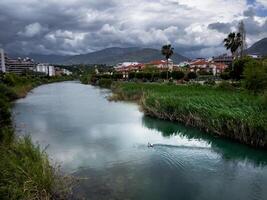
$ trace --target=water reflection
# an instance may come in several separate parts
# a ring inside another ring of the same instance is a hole
[[[75,189],[75,198],[96,199],[151,199],[155,200],[168,199],[185,199],[189,200],[200,199],[267,199],[267,181],[266,152],[252,149],[223,139],[212,137],[195,129],[184,126],[180,124],[144,117],[135,104],[120,102],[109,102],[105,97],[110,94],[108,90],[103,90],[75,82],[68,82],[45,85],[37,88],[24,99],[17,101],[13,110],[16,127],[18,134],[30,134],[34,140],[44,147],[49,144],[47,151],[54,160],[62,164],[63,170],[83,178]],[[148,142],[155,144],[154,148],[147,148]]]
[[[175,123],[163,120],[161,120],[146,116],[142,117],[142,124],[146,127],[150,129],[159,131],[164,137],[173,137],[177,135],[180,137],[185,137],[189,140],[195,139],[193,140],[206,141],[211,147],[211,149],[217,153],[221,154],[224,160],[241,161],[248,162],[253,165],[258,166],[265,166],[267,163],[267,155],[266,151],[260,150],[255,149],[229,140],[210,135],[199,130],[195,128],[185,126],[179,123]]]

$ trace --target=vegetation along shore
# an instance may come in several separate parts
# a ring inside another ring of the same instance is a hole
[[[181,72],[169,73],[170,79],[166,81],[167,77],[166,72],[156,73],[158,72],[140,72],[129,74],[128,79],[123,79],[121,74],[105,75],[87,75],[89,82],[106,88],[112,88],[114,94],[110,99],[117,100],[124,100],[137,101],[146,115],[168,120],[182,122],[187,125],[197,127],[207,132],[217,135],[233,139],[242,143],[259,148],[267,148],[267,98],[266,87],[267,73],[266,60],[258,61],[247,58],[235,62],[232,70],[224,74],[223,77],[232,77],[231,80],[220,81],[217,85],[215,81],[207,80],[204,84],[200,84],[196,81],[192,81],[199,75],[193,72],[185,73]]]
[[[71,179],[61,175],[59,169],[51,164],[47,154],[38,146],[34,145],[29,137],[27,136],[20,138],[15,135],[11,118],[11,111],[12,102],[17,99],[25,96],[30,90],[39,85],[49,83],[68,80],[73,80],[72,76],[49,77],[23,76],[19,76],[10,73],[10,74],[1,75],[0,80],[0,155],[0,195],[1,199],[66,199],[69,194],[69,184],[71,184]]]

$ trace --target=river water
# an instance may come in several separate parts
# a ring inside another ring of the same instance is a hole
[[[109,102],[106,97],[110,95],[109,91],[87,85],[83,85],[78,82],[64,82],[45,85],[35,88],[26,98],[18,100],[15,104],[13,110],[14,123],[18,134],[26,134],[31,135],[33,141],[41,145],[47,152],[53,161],[58,163],[62,166],[62,170],[81,179],[74,190],[74,196],[83,199],[99,199],[178,200],[214,200],[219,199],[224,200],[228,199],[235,200],[267,200],[267,152],[250,148],[228,140],[214,137],[190,127],[186,127],[181,124],[145,117],[136,104],[121,102]],[[147,148],[148,142],[153,143],[153,148]]]

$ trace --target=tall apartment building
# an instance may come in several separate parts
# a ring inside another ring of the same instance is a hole
[[[36,64],[34,63],[32,59],[27,58],[21,59],[22,58],[14,59],[10,58],[5,54],[3,49],[0,49],[0,51],[1,57],[0,55],[1,63],[1,71],[7,73],[11,73],[20,74],[26,71],[31,70],[31,71],[35,68]]]
[[[3,49],[0,49],[0,59],[1,63],[0,61],[1,66],[0,67],[0,71],[5,73],[6,72],[5,59],[5,54]]]

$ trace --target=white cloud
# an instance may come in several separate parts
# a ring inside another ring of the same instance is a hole
[[[43,31],[46,30],[46,29],[41,26],[38,22],[34,23],[33,23],[26,26],[25,27],[23,31],[18,32],[18,34],[26,37],[33,37],[39,34]]]

